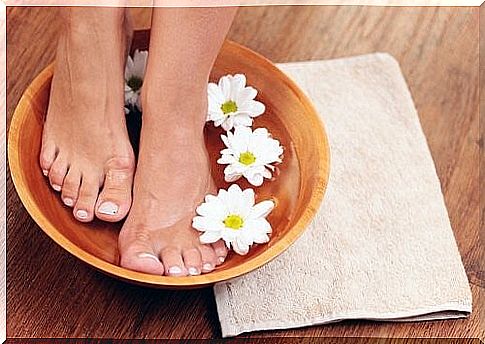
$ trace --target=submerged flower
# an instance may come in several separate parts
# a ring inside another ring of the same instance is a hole
[[[148,55],[148,51],[143,51],[135,50],[133,58],[128,56],[126,65],[125,70],[125,110],[135,106],[140,110],[141,110],[140,94],[143,83],[145,72]]]
[[[204,202],[196,209],[198,216],[194,217],[192,225],[194,228],[204,233],[200,236],[200,241],[205,244],[213,243],[222,239],[228,248],[231,248],[237,253],[241,255],[247,254],[250,246],[254,243],[260,244],[268,242],[269,238],[268,234],[272,232],[271,226],[266,219],[267,215],[272,211],[275,205],[273,201],[268,200],[255,204],[255,195],[253,189],[247,189],[243,191],[235,184],[230,186],[227,191],[223,189],[219,190],[218,195],[207,195]]]
[[[281,163],[281,156],[283,153],[283,149],[278,140],[273,139],[266,128],[259,128],[253,131],[249,128],[245,127],[236,127],[234,133],[228,132],[227,136],[221,135],[222,140],[227,148],[221,151],[222,156],[216,161],[220,164],[228,164],[224,170],[225,178],[226,182],[233,182],[242,177],[246,178],[248,182],[255,186],[262,185],[264,178],[271,178],[275,168],[272,164]]]
[[[217,84],[213,83],[209,83],[208,88],[208,114],[207,121],[213,121],[216,127],[220,126],[227,131],[237,126],[251,126],[253,122],[253,118],[262,114],[265,110],[265,106],[261,102],[254,100],[257,94],[257,90],[252,87],[246,87],[246,77],[242,74],[228,75],[222,77]]]

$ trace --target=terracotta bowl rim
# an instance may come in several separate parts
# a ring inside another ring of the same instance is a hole
[[[47,218],[38,208],[25,184],[21,172],[20,158],[17,154],[20,140],[18,133],[23,121],[27,119],[25,115],[29,106],[29,95],[34,86],[44,84],[53,74],[53,63],[46,67],[32,82],[22,96],[16,108],[11,121],[8,138],[8,158],[12,179],[20,199],[30,215],[43,231],[55,242],[71,254],[100,271],[112,276],[132,283],[150,287],[178,289],[197,288],[211,285],[243,275],[258,268],[267,263],[285,251],[304,231],[318,210],[324,196],[328,182],[330,167],[330,151],[327,136],[322,122],[312,103],[293,81],[270,61],[261,55],[241,45],[231,41],[226,41],[226,45],[231,45],[245,55],[255,55],[265,63],[267,68],[272,69],[279,77],[298,97],[301,101],[312,122],[312,135],[318,136],[317,141],[322,143],[317,147],[319,167],[315,179],[310,202],[294,226],[277,242],[252,259],[239,265],[223,270],[216,270],[208,274],[186,277],[180,277],[158,276],[132,271],[110,263],[95,256],[85,251],[66,238]]]

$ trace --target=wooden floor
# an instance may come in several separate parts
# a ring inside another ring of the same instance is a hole
[[[473,292],[475,312],[466,320],[392,324],[366,321],[353,321],[294,330],[252,333],[247,337],[286,336],[460,337],[485,337],[483,324],[485,284],[483,249],[479,240],[479,147],[482,143],[479,139],[478,103],[479,13],[478,8],[305,7],[248,7],[239,11],[229,37],[259,52],[275,62],[328,59],[381,51],[390,53],[398,59],[411,90],[437,169],[454,231]],[[7,332],[9,337],[45,337],[204,338],[221,337],[212,289],[177,292],[144,289],[119,282],[94,271],[62,250],[41,231],[22,207],[9,176],[7,182],[8,208],[8,254],[7,265],[8,317]],[[9,8],[7,13],[8,67],[7,92],[7,125],[23,91],[40,70],[52,60],[59,23],[54,8]]]

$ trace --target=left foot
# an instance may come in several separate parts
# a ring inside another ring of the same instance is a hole
[[[58,45],[48,111],[43,130],[42,146],[39,158],[41,168],[54,190],[60,192],[62,200],[66,206],[73,208],[74,217],[80,222],[90,222],[94,217],[111,222],[120,221],[129,211],[131,204],[131,191],[135,161],[133,151],[128,138],[123,107],[123,76],[128,30],[125,26],[124,9],[102,9],[62,8],[63,26]]]

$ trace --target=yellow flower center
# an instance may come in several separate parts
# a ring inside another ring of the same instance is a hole
[[[256,160],[256,158],[253,153],[252,153],[248,151],[247,152],[241,153],[239,157],[239,162],[247,166],[253,164]]]
[[[244,224],[244,220],[238,215],[233,215],[228,215],[223,222],[226,227],[235,230],[239,230]]]
[[[141,89],[141,88],[143,84],[143,80],[140,78],[136,76],[131,76],[127,82],[128,86],[135,92]]]
[[[236,112],[238,108],[236,102],[235,102],[231,100],[227,101],[221,105],[221,109],[225,115]]]

